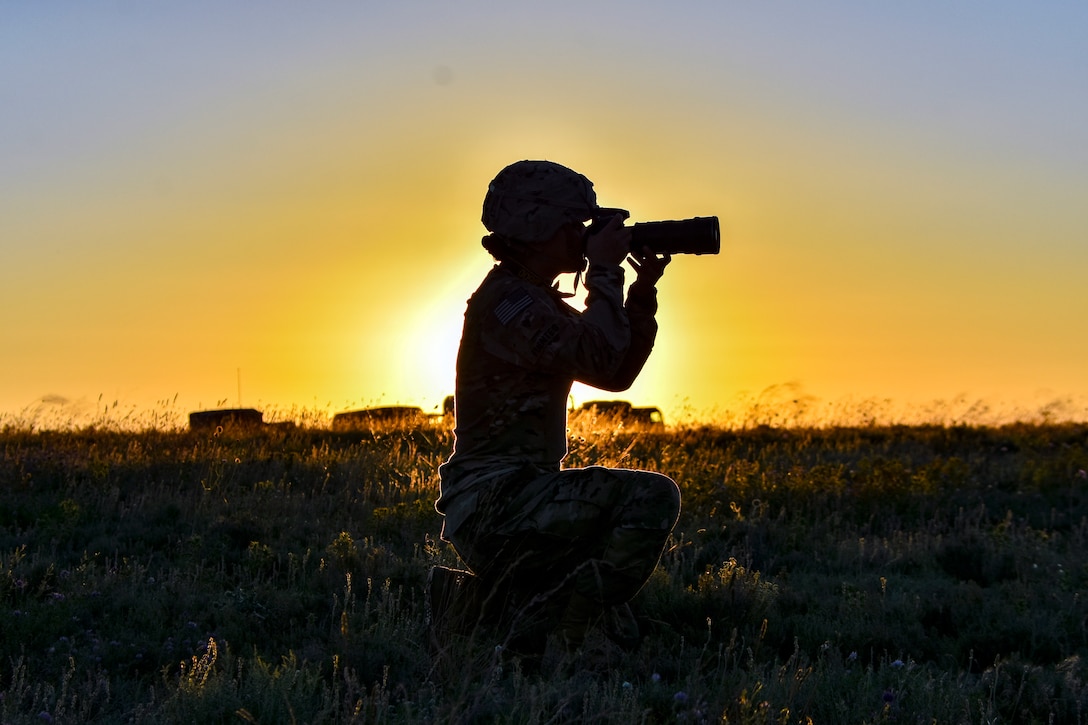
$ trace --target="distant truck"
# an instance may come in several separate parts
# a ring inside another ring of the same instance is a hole
[[[412,406],[387,406],[383,407],[375,407],[335,414],[332,421],[332,429],[338,431],[368,429],[375,426],[398,425],[413,425],[426,422],[429,418],[420,407]]]
[[[652,427],[664,427],[663,413],[656,407],[635,407],[630,402],[614,400],[598,400],[584,403],[577,411],[584,413],[594,413],[600,417],[611,418]]]

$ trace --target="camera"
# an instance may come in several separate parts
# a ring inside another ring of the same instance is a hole
[[[654,254],[718,254],[720,250],[720,232],[719,219],[715,216],[678,220],[652,221],[634,223],[631,227],[631,250],[639,254],[646,247]],[[627,210],[612,208],[600,208],[595,211],[590,225],[587,230],[587,235],[597,232],[619,213],[625,219],[630,216]]]

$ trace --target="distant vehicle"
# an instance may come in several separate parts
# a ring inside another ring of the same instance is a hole
[[[332,430],[343,430],[368,429],[377,425],[400,425],[421,423],[429,419],[421,408],[414,406],[387,406],[369,408],[335,414],[332,421]]]
[[[189,425],[191,431],[209,431],[235,429],[249,429],[260,428],[264,426],[262,411],[250,408],[231,408],[193,412],[189,414]]]
[[[600,417],[611,418],[654,427],[664,427],[663,413],[656,407],[635,407],[630,402],[614,400],[599,400],[586,402],[579,408],[579,412],[589,412],[594,413]]]
[[[237,431],[251,432],[256,430],[269,431],[290,431],[297,427],[294,421],[285,421],[269,423],[263,421],[263,412],[250,408],[233,408],[193,412],[189,414],[189,425],[191,431],[210,431],[214,432]]]

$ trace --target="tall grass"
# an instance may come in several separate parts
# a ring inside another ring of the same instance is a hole
[[[458,561],[438,537],[437,468],[452,448],[452,433],[441,424],[340,433],[315,425],[202,435],[176,427],[128,430],[102,425],[54,430],[9,424],[0,431],[0,719],[8,722],[735,722],[739,723],[1082,722],[1088,702],[1088,424],[961,425],[627,428],[619,420],[572,420],[570,465],[601,464],[651,468],[675,476],[685,496],[682,516],[658,569],[634,603],[647,635],[637,652],[624,653],[595,637],[592,668],[565,674],[525,672],[520,662],[482,636],[433,653],[426,639],[424,587],[429,568]]]

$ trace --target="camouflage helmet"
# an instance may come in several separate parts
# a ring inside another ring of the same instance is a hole
[[[554,162],[538,160],[522,160],[507,166],[491,182],[484,200],[482,222],[489,231],[507,238],[527,242],[536,242],[548,240],[564,224],[571,222],[582,222],[591,218],[597,205],[592,183],[585,176]]]

